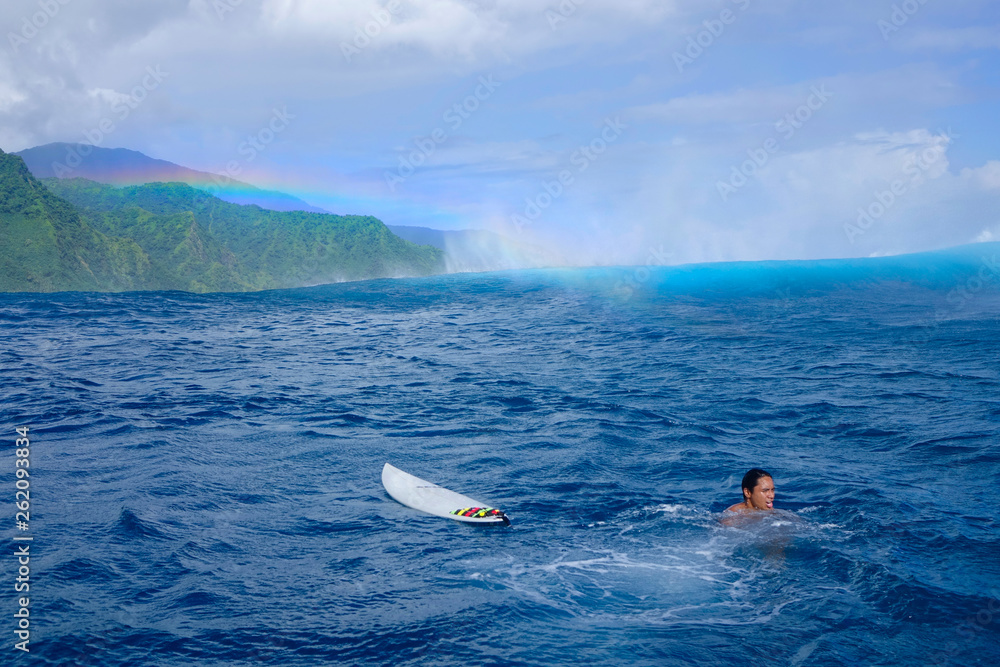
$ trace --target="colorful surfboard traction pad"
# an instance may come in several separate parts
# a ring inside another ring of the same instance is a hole
[[[497,509],[486,507],[473,507],[471,508],[465,508],[452,511],[451,514],[461,516],[478,518],[495,517],[507,519],[503,512]]]

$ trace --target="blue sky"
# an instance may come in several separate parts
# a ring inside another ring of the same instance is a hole
[[[1000,238],[1000,143],[996,129],[1000,83],[1000,5],[984,0],[797,2],[789,0],[551,0],[357,0],[332,3],[325,0],[8,0],[0,11],[4,50],[0,57],[0,149],[13,151],[54,141],[95,141],[105,147],[127,147],[188,166],[290,192],[334,212],[373,214],[390,224],[490,229],[548,249],[554,260],[568,264],[631,264],[865,256],[917,251]]]

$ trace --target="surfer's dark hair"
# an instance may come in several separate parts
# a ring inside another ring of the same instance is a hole
[[[759,468],[753,468],[745,474],[742,480],[742,489],[747,489],[752,493],[754,489],[757,485],[760,479],[765,477],[774,478],[771,474],[764,470]]]

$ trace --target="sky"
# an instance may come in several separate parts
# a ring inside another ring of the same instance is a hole
[[[782,0],[6,0],[0,8],[0,149],[10,152],[57,141],[128,148],[183,165],[292,194],[338,214],[373,214],[389,224],[452,229],[488,229],[545,249],[554,263],[573,265],[672,264],[713,261],[882,256],[1000,239],[1000,3],[990,0],[845,0],[835,3]]]

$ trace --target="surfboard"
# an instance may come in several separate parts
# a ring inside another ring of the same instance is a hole
[[[510,526],[510,521],[503,512],[484,503],[414,476],[386,463],[382,471],[382,483],[389,495],[398,502],[408,507],[436,516],[474,524]]]

